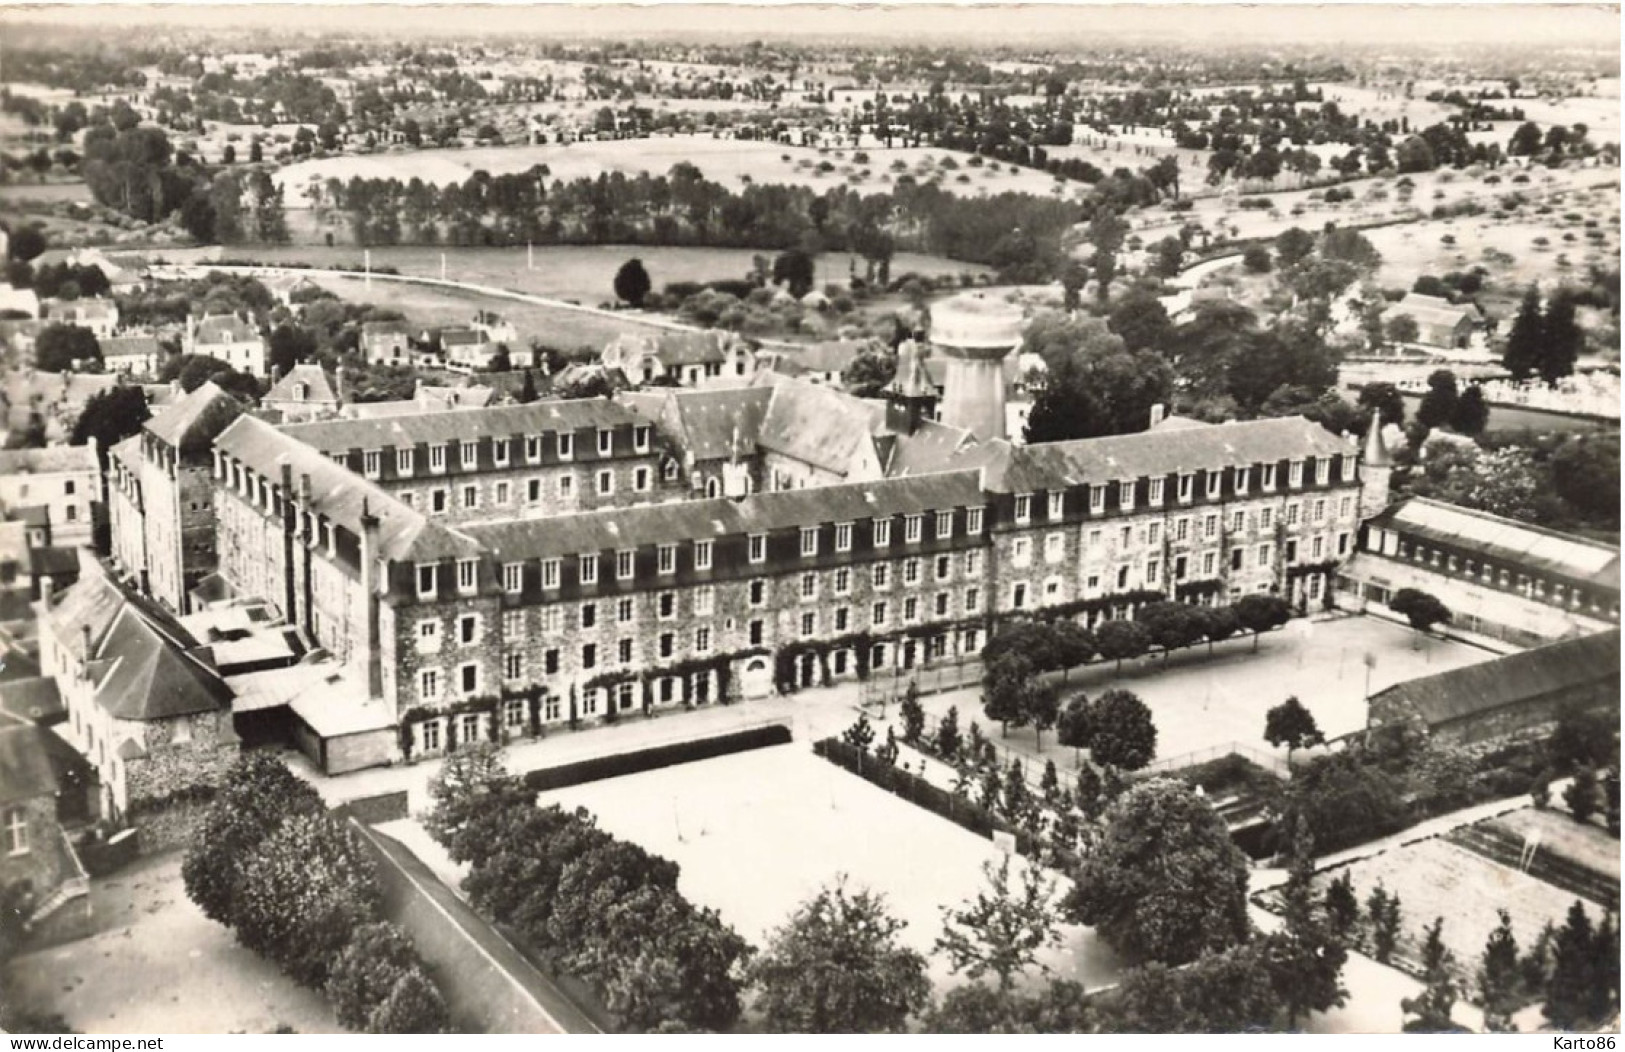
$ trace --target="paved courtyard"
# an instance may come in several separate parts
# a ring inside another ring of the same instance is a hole
[[[36,1011],[61,1013],[72,1028],[86,1034],[267,1033],[285,1025],[300,1033],[343,1033],[321,993],[297,986],[269,962],[237,944],[228,929],[206,918],[185,894],[180,872],[182,854],[174,852],[144,858],[118,874],[93,881],[95,935],[19,957],[10,964],[16,995]]]

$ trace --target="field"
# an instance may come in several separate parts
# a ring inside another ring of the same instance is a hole
[[[556,145],[424,150],[364,156],[346,156],[299,162],[275,173],[276,182],[284,187],[290,210],[306,203],[305,190],[312,180],[395,177],[404,182],[414,177],[437,184],[461,182],[478,169],[497,174],[524,172],[537,165],[546,165],[555,181],[588,178],[609,171],[663,175],[680,162],[694,163],[706,177],[732,188],[746,183],[805,185],[821,191],[842,184],[870,193],[886,188],[899,173],[891,170],[898,161],[923,182],[935,168],[934,161],[953,156],[959,168],[942,176],[944,190],[975,196],[1008,191],[1047,195],[1056,182],[1048,173],[1000,165],[1000,171],[966,166],[970,155],[932,148],[868,148],[869,162],[854,163],[851,150],[821,151],[811,147],[695,136],[667,137]],[[817,170],[826,162],[832,167],[827,171]]]
[[[534,269],[528,269],[526,248],[445,248],[395,246],[370,249],[374,267],[393,267],[403,274],[439,278],[441,257],[446,258],[446,278],[502,288],[594,306],[614,299],[613,278],[628,258],[641,258],[657,291],[672,282],[700,282],[743,278],[751,271],[755,255],[774,256],[771,250],[636,246],[547,246],[534,249]],[[267,264],[303,263],[315,266],[361,266],[364,257],[362,248],[313,246],[243,248],[244,255]],[[893,275],[912,272],[928,275],[989,272],[986,267],[912,253],[897,253],[892,262]],[[846,280],[848,258],[843,254],[828,254],[817,259],[817,284]]]
[[[1618,879],[1621,871],[1620,841],[1594,825],[1581,825],[1573,821],[1568,815],[1552,811],[1529,808],[1514,812],[1497,820],[1495,824],[1515,833],[1538,836],[1542,850],[1573,860],[1593,870]]]
[[[597,350],[621,334],[657,331],[639,322],[635,315],[608,317],[518,303],[506,299],[377,280],[368,286],[362,278],[328,274],[313,274],[312,281],[345,300],[401,310],[413,325],[432,327],[467,322],[476,310],[495,311],[515,324],[522,344],[534,340],[565,351],[588,347]]]
[[[117,875],[95,881],[92,889],[96,933],[88,938],[24,956],[11,963],[17,995],[37,1011],[61,1013],[74,1030],[89,1034],[268,1033],[285,1024],[300,1033],[342,1033],[320,992],[298,987],[267,961],[237,944],[229,930],[207,919],[185,896],[180,874],[181,854],[171,853],[145,858]]]
[[[1555,204],[1551,215],[1499,220],[1486,215],[1379,228],[1365,234],[1383,258],[1376,280],[1384,287],[1409,289],[1418,276],[1484,267],[1491,282],[1513,292],[1537,281],[1548,286],[1562,280],[1564,269],[1583,273],[1587,263],[1618,260],[1618,220],[1608,218],[1618,212],[1618,197],[1611,203]],[[1582,222],[1563,220],[1563,214],[1572,212],[1594,220],[1606,236],[1601,242],[1588,242]],[[1565,234],[1574,236],[1572,242],[1563,241]],[[1567,260],[1568,266],[1559,263],[1559,256]]]
[[[1347,866],[1361,906],[1379,881],[1391,893],[1397,893],[1401,903],[1401,953],[1415,961],[1425,926],[1441,915],[1446,918],[1441,936],[1463,970],[1471,972],[1479,959],[1487,936],[1499,924],[1497,909],[1507,909],[1520,948],[1528,950],[1548,920],[1560,927],[1575,896],[1515,870],[1493,862],[1440,838],[1396,848]],[[1322,887],[1338,873],[1317,877],[1317,885]],[[1591,905],[1588,910],[1596,920],[1601,908]]]
[[[747,940],[759,946],[800,904],[839,876],[885,895],[892,913],[907,922],[902,941],[928,956],[931,977],[939,993],[961,982],[931,950],[941,927],[941,907],[955,907],[984,887],[981,863],[999,857],[991,843],[815,757],[804,741],[541,794],[541,802],[586,807],[605,829],[680,864],[679,889],[696,904],[715,908]],[[1045,951],[1041,959],[1061,976],[1093,988],[1113,981],[1119,966],[1091,930],[1065,925],[1062,946]]]

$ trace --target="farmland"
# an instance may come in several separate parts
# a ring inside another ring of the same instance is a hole
[[[882,192],[905,172],[923,183],[940,171],[943,190],[974,197],[1006,191],[1047,195],[1057,181],[1045,172],[989,163],[978,168],[969,166],[970,155],[947,150],[923,148],[867,148],[868,161],[854,159],[854,151],[695,136],[668,137],[556,145],[422,150],[414,152],[337,157],[296,163],[279,171],[274,178],[285,190],[290,209],[302,206],[308,184],[335,178],[396,178],[405,183],[413,178],[440,185],[464,181],[476,171],[500,174],[523,172],[544,164],[555,181],[594,178],[605,172],[664,174],[680,162],[695,164],[706,178],[731,186],[747,183],[802,185],[822,190],[844,184],[865,192]],[[944,172],[939,162],[951,158],[954,165]]]

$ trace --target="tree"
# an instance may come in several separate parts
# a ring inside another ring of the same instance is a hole
[[[1131,352],[1096,319],[1082,319],[1075,324],[1091,328],[1091,335],[1070,347],[1058,347],[1045,356],[1046,368],[1028,380],[1037,389],[1024,434],[1030,444],[1144,431],[1149,425],[1150,407],[1170,401],[1174,383],[1173,369],[1161,354],[1148,350]]]
[[[1357,404],[1372,416],[1373,422],[1381,426],[1390,424],[1403,425],[1405,420],[1405,409],[1403,397],[1393,384],[1385,382],[1376,382],[1363,386],[1357,398]]]
[[[1562,290],[1551,297],[1542,319],[1537,370],[1542,380],[1551,384],[1573,373],[1576,360],[1585,343],[1584,334],[1576,322],[1576,306],[1573,296]]]
[[[326,808],[313,786],[294,775],[272,752],[244,752],[229,768],[211,804],[205,812],[182,863],[182,875],[186,894],[210,919],[232,928],[238,923],[239,873],[263,840],[272,834],[290,817],[322,813]]]
[[[1037,669],[1033,661],[1026,655],[1011,650],[987,660],[985,665],[983,697],[985,717],[1001,724],[1001,737],[1006,736],[1011,725],[1019,728],[1026,725],[1030,718],[1029,696],[1037,687]]]
[[[1518,946],[1507,909],[1498,909],[1499,925],[1489,934],[1481,959],[1477,979],[1487,1029],[1493,1032],[1513,1032],[1512,1015],[1520,1006],[1521,981]]]
[[[1209,653],[1212,653],[1213,644],[1228,638],[1241,631],[1242,625],[1232,605],[1197,608],[1204,618],[1204,627],[1203,634],[1209,645]]]
[[[1243,252],[1243,266],[1249,273],[1264,274],[1270,272],[1272,265],[1272,259],[1268,248],[1262,245],[1256,244],[1250,246]]]
[[[1285,745],[1288,749],[1288,766],[1290,770],[1292,754],[1297,748],[1309,747],[1325,744],[1325,739],[1312,713],[1294,696],[1290,696],[1283,702],[1267,711],[1264,738],[1273,748]]]
[[[1589,1018],[1593,997],[1593,988],[1600,978],[1596,970],[1595,936],[1590,919],[1580,901],[1576,900],[1570,908],[1564,926],[1557,931],[1552,948],[1552,970],[1545,987],[1544,1017],[1561,1030],[1578,1030],[1582,1024],[1595,1021]]]
[[[144,423],[151,416],[142,387],[132,385],[115,387],[95,393],[87,401],[73,428],[70,439],[70,445],[84,445],[93,437],[98,444],[98,450],[105,463],[106,451],[113,445],[141,431]]]
[[[1091,758],[1096,764],[1131,771],[1145,767],[1155,756],[1157,732],[1150,709],[1137,695],[1123,689],[1109,689],[1092,704],[1089,719],[1091,730],[1090,740]]]
[[[1248,861],[1231,840],[1224,823],[1207,801],[1183,782],[1158,778],[1132,786],[1106,810],[1104,836],[1084,860],[1062,907],[1069,920],[1096,928],[1112,947],[1132,960],[1178,965],[1246,942],[1250,927],[1247,911]]]
[[[958,757],[961,745],[961,737],[959,729],[957,707],[952,705],[938,725],[935,736],[935,744],[938,754],[951,762]]]
[[[1383,326],[1388,342],[1397,345],[1406,345],[1415,343],[1420,337],[1420,327],[1415,317],[1408,313],[1398,313],[1388,317]]]
[[[1518,311],[1510,328],[1502,359],[1504,365],[1512,374],[1514,380],[1524,380],[1536,373],[1542,361],[1544,336],[1539,288],[1532,283],[1525,291]]]
[[[1390,894],[1379,881],[1368,897],[1366,907],[1370,925],[1373,955],[1379,963],[1388,964],[1397,945],[1402,915],[1401,901],[1397,894]]]
[[[1059,743],[1064,747],[1072,747],[1076,750],[1075,759],[1076,764],[1081,765],[1081,751],[1091,746],[1091,706],[1088,698],[1081,693],[1071,698],[1066,706],[1060,713],[1057,724],[1057,735]]]
[[[1452,622],[1452,612],[1443,603],[1430,593],[1412,588],[1402,588],[1390,599],[1389,608],[1404,617],[1419,634],[1425,634],[1436,624]]]
[[[413,967],[398,977],[388,996],[370,1015],[365,1029],[367,1033],[386,1034],[436,1034],[446,1032],[450,1024],[449,1014],[439,990],[421,969]]]
[[[29,262],[42,254],[49,246],[42,227],[37,222],[17,227],[11,231],[8,243],[8,255],[11,260],[22,262]]]
[[[1148,291],[1136,288],[1118,299],[1107,318],[1110,330],[1122,339],[1126,349],[1131,352],[1145,350],[1163,351],[1167,346],[1173,333],[1174,325],[1166,309],[1159,299]]]
[[[1261,593],[1250,593],[1241,597],[1234,605],[1236,615],[1243,627],[1254,635],[1254,651],[1257,651],[1259,635],[1286,623],[1291,617],[1290,607],[1286,600],[1279,596]]]
[[[1417,997],[1402,999],[1401,1010],[1418,1018],[1405,1022],[1404,1031],[1430,1033],[1449,1032],[1458,1029],[1450,1017],[1457,997],[1457,989],[1454,974],[1454,956],[1442,942],[1442,928],[1443,920],[1442,916],[1425,929],[1422,957],[1424,990]]]
[[[1539,152],[1544,137],[1540,126],[1532,121],[1527,121],[1516,129],[1509,140],[1507,153],[1512,156],[1530,156]]]
[[[431,805],[422,822],[426,833],[455,857],[466,857],[466,851],[453,851],[475,814],[487,806],[495,794],[517,791],[519,787],[507,775],[504,752],[500,744],[487,741],[461,742],[444,760],[427,787]]]
[[[1203,956],[1177,970],[1155,962],[1127,970],[1110,1003],[1101,1006],[1100,1033],[1174,1033],[1183,1034],[1254,1033],[1276,1029],[1281,1006],[1271,975],[1268,945],[1262,940]]]
[[[897,361],[896,356],[875,351],[863,351],[853,356],[841,376],[842,382],[849,393],[861,398],[874,398],[880,396],[896,375]]]
[[[398,979],[408,970],[421,967],[421,961],[409,936],[401,929],[388,921],[360,925],[355,931],[352,939],[335,960],[328,977],[326,993],[342,1026],[354,1031],[365,1031],[374,1011],[388,999]]]
[[[900,707],[900,716],[903,722],[905,741],[911,744],[918,743],[924,731],[925,721],[925,713],[920,703],[918,683],[910,680]]]
[[[800,906],[785,925],[769,935],[766,948],[750,965],[747,979],[758,989],[757,1010],[767,1031],[782,1033],[904,1033],[908,1019],[930,1003],[930,985],[925,957],[898,941],[905,923],[890,915],[883,897],[864,888],[849,890],[843,877]]]
[[[1458,398],[1457,380],[1453,372],[1446,370],[1436,370],[1427,378],[1428,389],[1422,400],[1417,412],[1417,422],[1425,428],[1431,429],[1448,424],[1455,415]]]
[[[289,817],[256,847],[240,869],[235,929],[243,945],[269,958],[300,984],[318,988],[326,983],[331,967],[358,927],[375,919],[379,908],[377,879],[372,865],[348,830],[324,812]]]
[[[1598,784],[1595,772],[1589,767],[1582,766],[1575,774],[1563,794],[1564,803],[1569,809],[1575,821],[1583,825],[1596,813]]]
[[[1603,437],[1576,435],[1566,439],[1551,456],[1549,464],[1553,488],[1564,502],[1603,527],[1618,529],[1620,507],[1620,460],[1617,443]]]
[[[1173,650],[1192,645],[1201,640],[1206,628],[1206,617],[1195,607],[1186,603],[1162,601],[1150,603],[1140,608],[1135,615],[1135,620],[1145,626],[1153,642],[1163,648],[1165,661]]]
[[[1090,221],[1088,237],[1094,249],[1090,262],[1097,284],[1097,296],[1102,305],[1109,299],[1109,287],[1117,272],[1117,252],[1121,247],[1129,229],[1128,225],[1111,207],[1098,207]]]
[[[1283,929],[1267,937],[1266,957],[1275,990],[1285,1011],[1288,1030],[1296,1028],[1300,1018],[1310,1013],[1344,1005],[1347,995],[1339,979],[1348,954],[1340,936],[1315,896],[1313,886],[1312,838],[1301,820],[1295,833],[1287,882],[1282,891]]]
[[[800,249],[790,249],[777,256],[773,265],[772,278],[774,285],[787,285],[789,293],[798,299],[804,296],[812,289],[815,282],[815,264],[811,255]]]
[[[1291,227],[1277,235],[1274,242],[1278,263],[1281,269],[1286,270],[1303,261],[1314,251],[1315,239],[1312,234],[1297,227]]]
[[[71,372],[81,363],[101,364],[102,354],[96,337],[90,329],[74,325],[52,323],[40,328],[35,341],[35,366],[39,371],[57,373]]]
[[[1346,868],[1340,876],[1328,883],[1324,898],[1326,914],[1335,936],[1340,940],[1347,940],[1358,922],[1360,914],[1360,904],[1354,892],[1350,873]]]
[[[1476,436],[1482,433],[1487,424],[1489,416],[1489,407],[1485,400],[1480,385],[1470,384],[1460,394],[1449,422],[1451,429],[1462,435]]]
[[[1099,624],[1095,630],[1095,643],[1101,657],[1116,662],[1116,667],[1120,672],[1122,660],[1137,658],[1146,653],[1151,643],[1150,634],[1143,625],[1133,621],[1111,620]]]
[[[613,287],[616,297],[636,308],[641,308],[652,287],[651,278],[640,259],[632,257],[622,264],[616,273],[613,282]]]
[[[273,329],[268,342],[268,365],[277,376],[285,376],[295,365],[308,360],[315,354],[317,346],[315,334],[301,326],[285,322]]]
[[[1430,171],[1438,166],[1433,150],[1426,139],[1419,135],[1410,137],[1400,144],[1395,153],[1397,168],[1400,173],[1412,173]]]
[[[944,907],[944,930],[934,946],[947,955],[953,973],[965,972],[972,980],[990,973],[996,977],[1000,991],[1009,991],[1017,974],[1037,963],[1037,952],[1060,941],[1053,910],[1054,882],[1045,878],[1037,865],[1023,865],[1020,887],[1011,887],[1011,858],[1006,854],[996,867],[990,860],[982,865],[989,887],[979,892],[974,900],[956,909]]]

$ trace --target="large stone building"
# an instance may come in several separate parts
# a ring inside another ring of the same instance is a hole
[[[387,477],[385,431],[361,444],[306,443],[334,423],[279,430],[245,416],[215,443],[220,572],[236,593],[266,598],[366,681],[369,696],[392,704],[408,753],[434,753],[470,736],[531,733],[544,724],[653,706],[688,704],[953,658],[978,650],[997,616],[1033,610],[1097,618],[1126,616],[1151,593],[1195,599],[1271,589],[1319,598],[1357,530],[1360,483],[1354,449],[1301,417],[1210,426],[1031,447],[995,442],[966,448],[930,473],[672,503],[564,509],[541,519],[457,519],[399,498],[407,483],[420,490],[417,459],[434,436],[414,436],[411,480]],[[504,434],[512,460],[534,436],[544,470],[557,467],[557,431],[542,414]],[[497,458],[488,437],[473,452],[473,463]],[[460,427],[472,413],[443,416]]]
[[[186,353],[210,356],[225,362],[237,370],[255,376],[267,375],[267,344],[262,335],[252,322],[236,315],[207,316],[200,320],[190,321],[183,345]]]
[[[189,592],[215,570],[215,522],[211,448],[214,440],[242,411],[241,404],[210,381],[171,403],[144,424],[143,432],[112,447],[108,471],[111,543],[114,566],[120,574],[176,614],[190,611]]]
[[[1414,588],[1436,595],[1453,613],[1452,626],[1526,646],[1618,627],[1620,587],[1618,547],[1434,500],[1411,497],[1371,516],[1364,527],[1358,555],[1341,569],[1342,586],[1367,601],[1385,604],[1402,588]]]
[[[87,546],[91,543],[93,524],[92,506],[101,501],[101,477],[95,442],[86,445],[0,451],[0,515],[9,520],[44,524],[47,544],[62,546]]]

